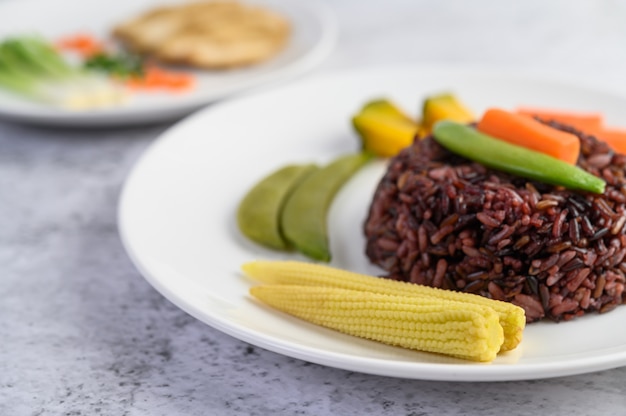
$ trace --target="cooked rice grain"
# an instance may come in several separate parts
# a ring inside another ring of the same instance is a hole
[[[568,320],[592,311],[607,312],[625,301],[626,245],[626,156],[612,152],[606,144],[565,126],[552,124],[556,127],[576,134],[581,140],[580,167],[607,180],[605,195],[582,193],[527,180],[490,169],[448,152],[431,138],[417,141],[391,160],[387,171],[378,186],[364,228],[367,239],[366,252],[371,261],[386,270],[389,278],[473,293],[514,303],[524,308],[529,322],[546,317],[557,321]]]

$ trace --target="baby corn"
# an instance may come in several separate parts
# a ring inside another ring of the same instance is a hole
[[[294,261],[254,261],[243,264],[242,269],[246,275],[260,282],[268,284],[284,284],[310,286],[321,286],[363,291],[390,295],[428,298],[468,303],[490,307],[499,315],[499,320],[504,332],[504,341],[499,351],[508,351],[514,349],[522,341],[522,334],[526,323],[524,309],[510,303],[489,299],[481,296],[465,293],[440,289],[404,282],[400,282],[356,273],[318,264]]]
[[[313,323],[348,334],[393,345],[416,350],[444,354],[475,361],[492,361],[498,352],[503,339],[503,333],[497,313],[490,308],[476,305],[469,306],[453,302],[441,302],[422,305],[419,298],[350,290],[331,287],[284,285],[262,285],[250,288],[251,294],[263,302],[277,309]]]

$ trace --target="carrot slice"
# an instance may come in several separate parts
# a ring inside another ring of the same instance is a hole
[[[607,143],[614,151],[622,154],[626,154],[626,129],[610,128],[603,128],[591,133],[598,139]]]
[[[94,37],[88,34],[77,34],[75,35],[66,37],[59,40],[56,44],[59,49],[64,50],[73,51],[84,57],[89,57],[104,51],[105,47],[103,43],[99,41]]]
[[[193,88],[194,84],[194,79],[192,75],[187,73],[170,71],[154,66],[145,67],[145,72],[143,76],[138,78],[131,78],[126,81],[126,85],[130,88],[140,90],[154,90],[163,89],[175,92],[181,92]]]
[[[527,107],[518,108],[517,113],[533,117],[537,117],[543,121],[554,121],[571,126],[586,133],[592,132],[602,128],[603,122],[603,116],[601,113],[589,112],[577,112],[566,110],[556,110]]]
[[[527,116],[510,112],[502,109],[493,108],[486,110],[476,128],[484,133],[511,143],[544,153],[571,164],[576,164],[580,151],[580,141],[575,135],[558,130],[541,123]]]

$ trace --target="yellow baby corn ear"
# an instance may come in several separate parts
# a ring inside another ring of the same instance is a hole
[[[526,322],[524,309],[512,304],[466,293],[445,290],[409,283],[390,280],[347,271],[325,265],[294,261],[254,261],[243,264],[242,269],[246,275],[260,282],[268,284],[291,284],[295,285],[332,287],[398,296],[425,297],[488,306],[497,312],[504,332],[504,341],[500,351],[508,351],[514,349],[521,341]]]
[[[286,285],[262,285],[250,288],[251,295],[272,307],[310,322],[352,335],[414,350],[444,354],[469,360],[485,362],[494,360],[504,339],[502,328],[499,323],[498,314],[489,307],[462,304],[454,301],[429,302],[423,303],[419,297],[398,296],[329,287]]]

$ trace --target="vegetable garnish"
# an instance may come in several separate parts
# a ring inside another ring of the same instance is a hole
[[[575,112],[568,110],[558,110],[540,109],[529,107],[522,107],[517,110],[517,113],[537,118],[546,122],[554,121],[561,124],[570,126],[580,131],[585,134],[592,135],[598,139],[605,142],[615,151],[626,155],[626,130],[618,128],[608,127],[604,126],[604,118],[603,114],[595,112]]]
[[[313,164],[291,164],[283,167],[266,176],[254,185],[246,194],[239,204],[237,212],[237,224],[242,233],[251,240],[257,243],[276,250],[290,250],[290,245],[284,236],[280,224],[284,205],[290,195],[302,180],[319,168]]]
[[[102,107],[120,103],[125,99],[126,95],[120,87],[106,77],[85,71],[68,63],[64,59],[51,44],[40,38],[32,36],[22,36],[8,39],[0,43],[0,87],[32,100],[69,109],[81,109]]]
[[[419,297],[425,299],[435,299],[469,303],[491,307],[498,315],[504,334],[504,341],[499,352],[512,350],[518,346],[521,341],[526,322],[525,313],[523,309],[511,303],[493,300],[477,295],[449,290],[444,290],[428,286],[398,281],[371,276],[332,267],[326,265],[295,261],[283,261],[257,260],[242,264],[242,271],[249,277],[263,284],[278,285],[321,286],[399,296]]]
[[[456,97],[451,94],[439,94],[427,97],[424,101],[420,120],[415,119],[406,114],[403,110],[388,99],[379,99],[368,101],[352,119],[352,124],[359,135],[363,146],[363,150],[370,152],[379,157],[390,157],[395,155],[404,148],[412,144],[414,140],[426,137],[435,123],[441,120],[449,120],[463,122],[470,122],[475,120],[473,113]]]
[[[361,109],[352,119],[353,126],[359,135],[363,146],[363,150],[370,152],[380,157],[389,157],[395,155],[402,149],[410,145],[413,141],[419,131],[420,127],[417,122],[404,113],[398,106],[386,99],[378,99],[367,102]]]
[[[385,295],[371,292],[315,286],[277,285],[261,285],[249,288],[250,294],[269,306],[312,323],[336,330],[343,333],[395,346],[421,351],[443,354],[472,361],[489,362],[494,360],[503,342],[503,330],[498,321],[498,316],[492,309],[476,305],[463,304],[451,301],[426,301],[422,299],[404,296]]]
[[[605,190],[605,181],[575,166],[541,152],[536,151],[504,141],[480,132],[472,127],[454,122],[442,121],[434,125],[433,136],[435,140],[452,152],[489,167],[522,177],[575,190],[587,191],[600,194]]]
[[[517,113],[537,118],[545,122],[554,121],[562,124],[571,126],[583,132],[588,133],[602,128],[603,122],[603,116],[601,113],[591,112],[576,112],[568,110],[547,109],[528,107],[521,107],[516,110]]]
[[[493,108],[486,111],[478,123],[477,129],[486,134],[516,145],[525,147],[554,157],[572,165],[576,164],[580,153],[580,140],[573,134],[558,130],[526,116],[499,109]]]
[[[475,361],[492,361],[500,351],[512,350],[520,343],[525,325],[525,314],[523,309],[515,305],[466,293],[444,290],[360,274],[323,265],[291,261],[256,261],[243,264],[242,269],[245,274],[263,284],[249,289],[252,295],[270,306],[308,321],[352,335],[406,348],[449,355]]]
[[[252,241],[272,249],[288,251],[295,250],[312,259],[326,262],[330,261],[331,257],[327,225],[328,212],[335,195],[348,180],[373,157],[370,153],[361,151],[338,156],[326,165],[319,167],[314,164],[287,165],[273,172],[256,183],[246,194],[239,204],[237,211],[237,224],[242,234]]]
[[[119,54],[107,53],[102,51],[88,57],[84,63],[84,68],[91,70],[96,70],[112,76],[121,78],[136,77],[141,77],[144,73],[144,65],[142,59],[138,56],[126,53],[117,53]]]
[[[124,85],[133,90],[165,90],[169,92],[179,92],[191,89],[195,84],[195,80],[193,75],[186,72],[174,71],[168,70],[144,60],[141,56],[129,52],[121,51],[107,50],[103,48],[92,55],[87,56],[83,64],[86,69],[97,71],[107,74],[113,78],[124,83]]]
[[[129,88],[137,90],[165,90],[171,92],[183,92],[192,89],[195,85],[195,79],[193,75],[185,72],[170,71],[156,66],[145,66],[142,75],[137,77],[131,76],[125,83]]]
[[[56,42],[56,47],[61,50],[75,52],[85,58],[88,58],[95,55],[103,53],[106,49],[105,45],[100,41],[94,37],[88,34],[81,33],[74,35],[65,37]]]
[[[615,151],[622,154],[626,154],[626,129],[612,128],[601,128],[594,132],[590,132],[598,139],[605,142]]]
[[[475,121],[475,115],[454,95],[446,93],[427,97],[424,101],[422,112],[422,125],[426,133],[430,133],[435,123],[442,120],[448,120],[467,123]]]
[[[281,218],[281,226],[284,237],[294,248],[303,254],[315,260],[329,262],[331,257],[327,225],[328,211],[336,194],[349,179],[372,159],[372,155],[365,152],[358,152],[339,156],[326,165],[316,170],[302,180],[289,196],[284,205]]]
[[[22,36],[10,38],[0,42],[0,88],[38,102],[73,110],[82,110],[119,105],[132,95],[130,90],[159,90],[171,93],[186,92],[195,86],[194,74],[169,70],[146,63],[140,56],[111,48],[94,37],[87,34],[80,34],[61,39],[57,44],[53,44],[39,37],[33,36]],[[76,52],[78,56],[69,55]]]

